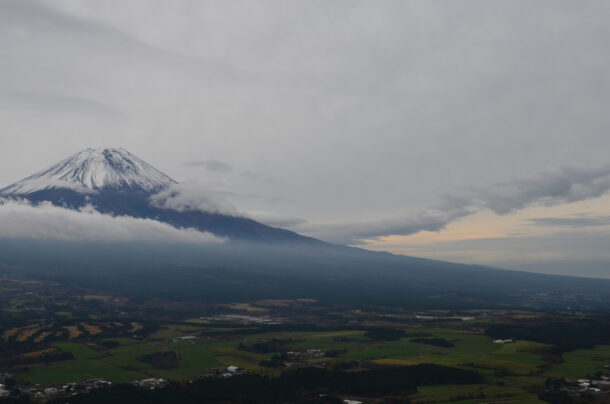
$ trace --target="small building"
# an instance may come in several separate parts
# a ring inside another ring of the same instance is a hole
[[[497,339],[493,341],[493,343],[498,344],[506,344],[515,342],[512,340],[514,339]]]

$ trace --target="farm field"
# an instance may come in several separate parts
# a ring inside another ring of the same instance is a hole
[[[570,352],[564,353],[563,356],[565,362],[553,367],[548,373],[549,376],[559,377],[584,378],[595,374],[601,370],[602,366],[610,364],[610,346],[606,345],[599,345],[589,349],[580,349]]]
[[[239,349],[240,344],[250,346],[268,341],[280,341],[284,349],[294,351],[318,350],[339,352],[332,357],[306,358],[303,364],[332,366],[341,362],[354,362],[375,365],[401,365],[434,364],[477,370],[487,376],[488,384],[467,385],[423,386],[411,399],[413,403],[450,402],[463,404],[485,402],[490,399],[517,400],[522,403],[540,403],[528,389],[543,384],[546,376],[561,374],[575,376],[595,370],[600,363],[594,358],[610,354],[610,346],[599,347],[594,350],[581,350],[566,354],[566,361],[543,373],[544,359],[537,351],[549,347],[544,344],[526,341],[517,341],[511,344],[494,344],[492,339],[480,333],[448,328],[417,328],[415,334],[447,340],[453,347],[440,347],[412,341],[414,337],[407,334],[414,329],[405,329],[407,336],[393,341],[374,340],[367,336],[365,331],[353,330],[302,332],[280,331],[241,336],[237,328],[215,329],[189,324],[167,324],[145,341],[128,338],[110,338],[95,342],[56,342],[53,346],[74,355],[75,359],[34,365],[18,376],[29,382],[42,386],[56,385],[82,379],[99,378],[114,382],[125,382],[153,377],[159,377],[175,381],[189,380],[208,373],[210,368],[233,365],[251,372],[277,374],[278,370],[260,366],[261,361],[268,360],[279,352],[258,353]],[[178,352],[179,360],[175,366],[164,368],[156,367],[141,360],[144,355],[168,351]],[[171,338],[193,336],[193,340],[171,342]],[[101,343],[111,341],[118,346],[108,349],[103,348]]]
[[[416,312],[394,307],[362,308],[318,305],[313,301],[253,302],[204,306],[193,309],[192,303],[139,302],[117,297],[96,297],[88,292],[71,295],[61,288],[55,291],[57,297],[51,309],[43,316],[36,310],[43,295],[38,284],[32,293],[20,291],[6,306],[19,311],[6,316],[11,319],[0,326],[0,342],[5,349],[0,369],[12,373],[20,385],[36,388],[40,391],[72,382],[100,378],[117,384],[156,377],[178,382],[192,381],[211,374],[217,377],[229,366],[241,368],[245,378],[269,376],[276,380],[293,371],[322,369],[329,372],[353,373],[426,366],[436,366],[483,375],[473,385],[458,382],[422,384],[411,390],[393,390],[400,397],[407,397],[414,404],[439,403],[473,404],[510,402],[541,404],[538,398],[549,378],[593,379],[599,372],[610,373],[604,366],[610,364],[610,345],[597,345],[591,349],[578,349],[602,341],[610,341],[604,333],[610,326],[602,316],[589,316],[579,313],[566,315],[506,310],[438,311]],[[345,397],[368,403],[368,399],[343,392]],[[568,340],[572,345],[559,352],[557,344]],[[492,341],[512,337],[513,343],[499,344]],[[271,319],[272,324],[259,324],[258,319]],[[54,285],[45,285],[45,292],[52,289]]]

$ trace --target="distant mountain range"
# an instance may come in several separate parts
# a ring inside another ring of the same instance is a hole
[[[47,169],[32,175],[18,182],[0,190],[0,197],[25,199],[35,203],[46,201],[56,205],[74,209],[78,209],[86,205],[91,205],[101,213],[153,219],[170,224],[179,228],[193,228],[234,239],[270,242],[318,242],[313,239],[287,230],[271,227],[245,217],[191,209],[168,209],[150,198],[178,183],[172,178],[122,148],[93,149],[88,148],[73,155]]]
[[[195,209],[171,209],[159,202],[159,195],[171,194],[176,181],[123,149],[86,149],[47,169],[0,190],[0,197],[29,200],[33,205],[44,201],[71,209],[79,209],[89,204],[103,214],[158,220],[179,228],[193,228],[229,238],[228,243],[213,246],[164,243],[99,243],[52,240],[3,240],[0,244],[0,271],[17,269],[32,276],[145,297],[158,296],[167,298],[242,301],[249,299],[311,297],[330,302],[356,303],[363,302],[407,304],[414,307],[504,307],[568,309],[575,308],[607,310],[610,304],[610,281],[603,280],[538,274],[428,260],[330,244],[286,230],[268,226],[245,217]]]

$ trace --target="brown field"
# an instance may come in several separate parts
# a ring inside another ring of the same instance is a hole
[[[108,301],[113,299],[113,297],[111,296],[100,295],[90,294],[91,295],[87,295],[83,296],[83,299],[88,300],[95,300]]]
[[[37,343],[41,342],[50,335],[52,334],[52,331],[44,331],[34,339],[34,342]]]
[[[12,328],[8,330],[7,330],[3,333],[2,338],[5,340],[7,340],[14,335],[19,331],[19,328]]]
[[[22,356],[27,358],[36,357],[49,353],[55,352],[58,350],[55,348],[47,348],[45,349],[39,350],[27,353],[22,355]]]
[[[131,326],[130,332],[136,332],[143,328],[143,325],[141,323],[133,322],[132,321]]]
[[[68,330],[70,339],[78,338],[82,333],[82,331],[75,325],[70,326],[62,327],[67,330]]]
[[[210,324],[210,321],[208,320],[197,318],[191,318],[184,321],[188,323],[205,324]]]
[[[81,323],[81,324],[86,330],[90,335],[94,335],[102,333],[102,329],[99,326],[91,324],[85,323]]]
[[[244,311],[251,312],[265,312],[269,310],[264,308],[254,306],[248,303],[236,303],[227,305],[231,309]]]
[[[20,329],[19,333],[16,339],[17,342],[22,342],[27,341],[30,337],[44,327],[38,325],[38,324],[36,325],[25,328]]]

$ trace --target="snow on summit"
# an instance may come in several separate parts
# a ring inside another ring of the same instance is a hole
[[[3,195],[15,195],[26,194],[51,189],[71,189],[78,192],[91,193],[106,189],[154,192],[164,189],[177,182],[142,160],[121,148],[113,148],[99,149],[87,148],[73,155],[49,168],[24,179],[0,191]]]

